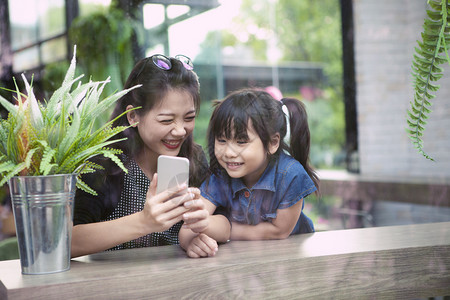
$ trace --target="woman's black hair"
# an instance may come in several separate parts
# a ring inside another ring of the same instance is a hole
[[[142,85],[141,87],[134,89],[119,99],[111,116],[111,120],[124,113],[129,105],[140,108],[135,110],[136,115],[143,116],[156,105],[160,103],[169,91],[178,90],[186,92],[192,97],[197,115],[200,108],[200,86],[197,74],[185,68],[182,62],[174,58],[169,58],[172,66],[169,70],[162,70],[154,64],[150,56],[139,61],[132,70],[125,84],[124,89],[132,87],[136,85]],[[130,156],[137,154],[143,148],[143,142],[136,127],[130,127],[113,138],[117,139],[122,138],[128,138],[114,145],[115,147],[120,149],[126,154]],[[202,151],[200,146],[194,143],[192,134],[186,138],[180,150],[178,156],[186,157],[191,161],[190,168],[190,174],[197,174],[196,170]],[[130,126],[129,122],[125,113],[113,123],[113,126]]]
[[[319,190],[319,179],[309,162],[310,140],[310,134],[305,106],[301,101],[293,98],[284,98],[280,101],[275,100],[270,94],[262,90],[256,89],[242,89],[234,92],[228,95],[224,100],[217,102],[211,117],[208,130],[208,148],[210,160],[210,171],[215,174],[221,173],[223,169],[218,162],[214,150],[215,141],[217,137],[241,139],[248,139],[247,132],[248,123],[250,119],[254,129],[260,138],[265,149],[268,153],[270,143],[274,134],[279,133],[280,137],[280,146],[277,151],[272,155],[273,159],[280,155],[280,151],[286,151],[294,158],[300,162]],[[286,117],[282,109],[283,104],[289,109],[290,130],[289,145],[284,142],[284,138],[287,130],[286,121]]]

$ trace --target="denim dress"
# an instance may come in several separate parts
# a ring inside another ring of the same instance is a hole
[[[202,196],[211,202],[224,213],[231,221],[251,225],[255,225],[261,222],[271,221],[276,218],[278,209],[284,209],[290,207],[316,190],[314,183],[300,163],[290,156],[282,152],[276,161],[270,163],[257,183],[252,188],[247,188],[240,178],[230,178],[225,171],[218,176],[214,174],[200,186]],[[303,212],[304,201],[302,211],[294,229],[291,234],[307,233],[314,232],[314,227],[312,221]]]

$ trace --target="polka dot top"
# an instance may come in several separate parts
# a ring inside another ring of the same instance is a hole
[[[146,196],[150,183],[150,181],[133,159],[130,159],[128,167],[128,174],[124,174],[124,182],[119,202],[111,214],[104,220],[112,220],[141,211],[144,207]],[[118,245],[108,250],[117,250],[131,248],[136,248],[154,246],[170,245],[179,243],[178,234],[183,222],[179,222],[169,229],[163,232],[157,232],[146,235],[134,240],[129,241]]]

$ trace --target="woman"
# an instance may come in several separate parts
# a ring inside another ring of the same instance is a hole
[[[157,159],[159,155],[181,156],[190,159],[190,184],[199,187],[207,170],[207,162],[203,151],[200,146],[194,143],[192,134],[200,103],[198,76],[193,71],[193,65],[189,58],[182,56],[171,58],[160,55],[156,55],[139,61],[130,74],[124,88],[141,85],[118,100],[111,119],[127,112],[115,121],[114,126],[131,126],[117,138],[127,137],[127,139],[113,146],[122,150],[121,159],[128,170],[126,174],[112,162],[100,159],[93,161],[105,169],[83,177],[83,181],[97,192],[99,196],[93,196],[81,190],[76,191],[73,234],[72,239],[72,257],[93,253],[109,249],[114,250],[128,248],[178,244],[178,233],[183,221],[186,227],[198,232],[208,225],[208,213],[205,209],[198,189],[181,186],[177,193],[166,191],[156,194],[157,170]],[[216,241],[209,239],[212,248]]]

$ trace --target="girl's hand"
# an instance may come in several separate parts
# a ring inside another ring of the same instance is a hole
[[[196,258],[213,256],[217,253],[218,249],[218,245],[216,241],[208,236],[204,234],[201,233],[192,239],[186,250],[187,255],[192,258]]]
[[[144,234],[165,231],[183,219],[183,214],[198,207],[198,203],[192,203],[191,208],[186,208],[183,204],[189,201],[199,198],[199,193],[198,189],[188,188],[185,184],[175,189],[169,190],[156,194],[157,178],[157,174],[155,174],[147,192],[146,202],[142,211],[142,216],[141,220],[144,227]],[[201,201],[193,201],[197,202]]]

